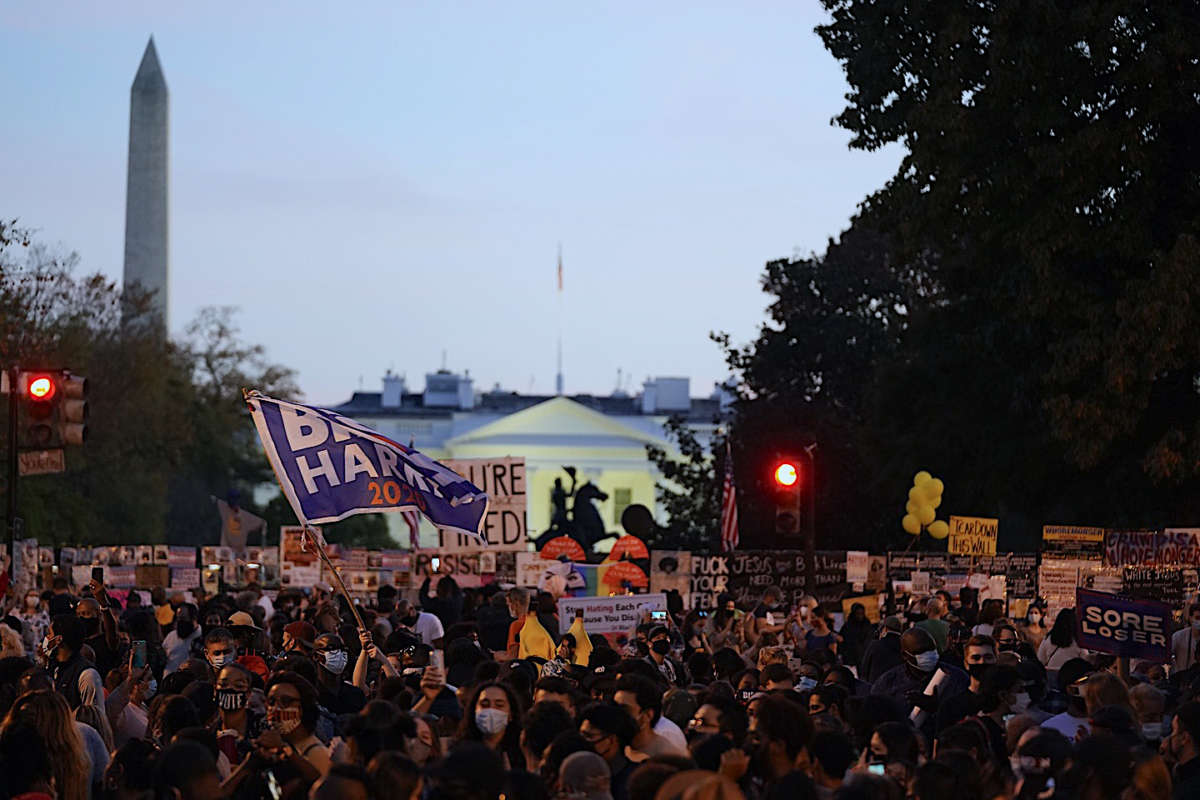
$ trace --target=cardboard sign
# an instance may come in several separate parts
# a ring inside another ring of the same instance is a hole
[[[442,462],[449,468],[488,495],[488,506],[479,533],[486,538],[490,549],[497,551],[524,551],[528,549],[526,518],[527,505],[525,459],[521,458],[453,459]],[[447,553],[480,551],[480,543],[467,536],[439,529],[439,551]]]
[[[870,570],[869,554],[865,551],[847,551],[846,558],[846,582],[856,587],[863,587],[867,582]]]
[[[850,618],[852,606],[856,603],[860,603],[864,606],[867,618],[870,622],[878,624],[881,620],[879,598],[878,594],[870,594],[860,596],[844,598],[842,601],[842,611],[844,618]]]
[[[995,555],[998,535],[998,519],[950,516],[948,553],[968,555]]]
[[[1043,553],[1045,557],[1067,560],[1102,560],[1105,529],[1097,527],[1069,526],[1043,526]]]
[[[647,610],[666,610],[666,596],[662,594],[644,594],[595,597],[560,598],[557,603],[560,634],[567,632],[574,621],[577,609],[582,609],[584,614],[584,627],[589,635],[626,633],[630,635],[642,620],[642,613]]]
[[[170,567],[170,588],[174,589],[187,590],[194,589],[201,586],[201,570],[193,566],[191,567]]]
[[[1153,601],[1136,601],[1109,594],[1078,588],[1076,598],[1078,621],[1079,644],[1085,649],[1162,663],[1170,660],[1171,606]]]
[[[185,546],[170,546],[168,551],[167,562],[168,566],[175,568],[188,568],[196,566],[196,548]]]
[[[524,587],[537,587],[548,569],[558,567],[561,562],[555,560],[541,559],[537,553],[516,553],[517,569],[516,585]]]
[[[305,550],[302,543],[304,527],[300,526],[280,526],[280,554],[281,564],[290,564],[297,567],[310,567],[318,565],[320,560],[315,548],[309,545]],[[310,526],[319,536],[322,532],[318,526]]]

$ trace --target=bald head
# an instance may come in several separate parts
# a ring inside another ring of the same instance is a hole
[[[101,612],[101,608],[98,602],[93,598],[88,597],[80,600],[76,607],[76,614],[81,618],[93,618],[98,619]]]

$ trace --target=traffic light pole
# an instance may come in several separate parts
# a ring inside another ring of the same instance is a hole
[[[20,371],[18,366],[9,367],[8,384],[8,453],[6,499],[6,521],[10,577],[14,577],[17,518],[17,488],[19,473],[18,462],[18,380]]]
[[[805,578],[806,592],[810,595],[815,596],[817,587],[815,563],[815,529],[816,507],[815,457],[814,453],[818,444],[813,443],[803,449],[809,460],[808,479],[809,488],[808,497],[809,510],[804,541],[805,551]]]

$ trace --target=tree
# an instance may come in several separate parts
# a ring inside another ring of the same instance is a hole
[[[649,546],[664,549],[713,550],[719,548],[722,495],[722,482],[717,476],[723,475],[725,438],[715,437],[708,453],[683,419],[672,415],[665,424],[667,440],[675,442],[679,452],[678,458],[663,448],[647,445],[647,455],[664,479],[656,484],[657,499],[667,513],[669,520],[667,526],[657,531]]]
[[[1195,146],[1200,75],[1196,3],[1134,5],[1094,0],[1070,5],[974,2],[885,5],[858,0],[823,0],[832,20],[816,31],[845,68],[850,88],[847,107],[835,121],[853,134],[852,146],[871,150],[896,141],[908,151],[894,178],[865,202],[865,212],[889,233],[888,254],[894,269],[921,262],[937,292],[937,302],[914,314],[896,352],[877,372],[870,426],[884,456],[878,465],[891,481],[936,459],[945,463],[948,502],[1024,519],[1026,542],[1043,521],[1159,525],[1200,515],[1196,489],[1200,471],[1200,363],[1197,216],[1200,205],[1200,149]]]
[[[139,544],[166,541],[194,545],[217,541],[220,525],[209,495],[222,494],[233,484],[247,489],[271,476],[239,391],[249,383],[286,398],[297,393],[289,370],[266,363],[261,349],[239,343],[229,310],[203,311],[184,343],[170,342],[150,320],[149,296],[134,290],[123,292],[102,275],[77,276],[78,256],[55,253],[38,244],[14,222],[0,222],[0,364],[60,366],[89,377],[89,441],[84,447],[67,449],[67,471],[59,475],[31,476],[20,480],[19,503],[25,533],[47,544]],[[7,449],[6,428],[0,431],[0,445]]]

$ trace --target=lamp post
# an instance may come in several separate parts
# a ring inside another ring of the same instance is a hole
[[[815,548],[815,523],[816,511],[815,452],[819,444],[815,442],[803,448],[809,462],[808,476],[809,490],[809,510],[805,534],[805,576],[806,592],[815,597],[816,589]]]

